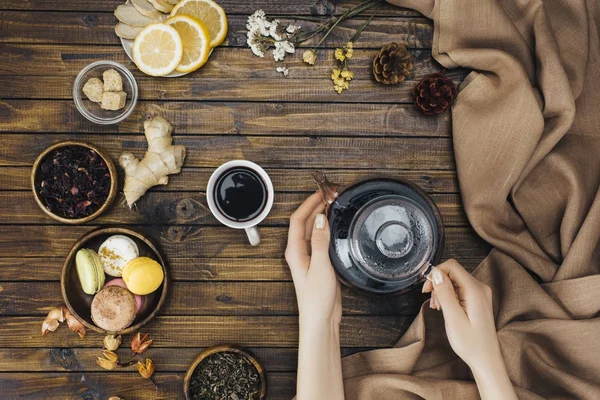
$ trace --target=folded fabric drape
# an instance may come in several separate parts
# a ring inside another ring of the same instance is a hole
[[[461,194],[468,218],[477,233],[495,248],[473,273],[476,278],[490,285],[494,293],[494,310],[502,352],[511,379],[520,399],[600,399],[600,225],[600,44],[598,29],[600,25],[600,2],[595,0],[391,0],[393,4],[416,9],[434,21],[433,57],[447,68],[463,67],[473,70],[463,83],[452,110],[453,142]],[[480,397],[468,368],[453,352],[446,338],[441,314],[424,307],[410,328],[393,349],[384,349],[357,354],[343,359],[346,399],[472,399]]]

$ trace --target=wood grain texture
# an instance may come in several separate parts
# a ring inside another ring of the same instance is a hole
[[[113,31],[118,19],[111,13],[83,12],[63,12],[41,11],[32,12],[14,11],[0,11],[0,19],[3,23],[0,27],[0,42],[9,43],[40,43],[49,44],[53,43],[99,45],[120,44],[120,40]],[[424,18],[399,18],[379,17],[374,19],[364,31],[356,43],[356,47],[367,48],[380,48],[391,41],[404,42],[411,48],[432,48],[432,22]],[[364,24],[365,18],[357,18],[343,22],[337,26],[323,43],[323,45],[336,47],[347,42]],[[247,38],[247,15],[230,15],[228,19],[229,27],[224,46],[245,47]],[[280,18],[281,22],[296,22],[308,32],[316,28],[316,23],[307,21],[296,21],[292,19]],[[306,42],[302,46],[312,46],[320,40],[319,36]],[[30,29],[33,25],[37,29]]]
[[[177,315],[197,316],[242,315],[298,315],[294,285],[290,282],[178,282],[176,291],[172,289],[160,314],[172,316]],[[44,317],[56,305],[64,302],[58,285],[54,282],[0,282],[0,316],[30,316],[37,315]],[[345,315],[400,316],[413,316],[417,314],[421,304],[427,297],[416,292],[407,296],[370,296],[357,290],[344,287],[343,294],[343,309]]]
[[[268,168],[318,168],[331,169],[349,167],[359,169],[363,168],[408,169],[453,169],[454,165],[451,140],[447,138],[430,139],[424,138],[358,138],[346,137],[342,138],[320,137],[252,137],[232,135],[224,136],[180,136],[174,135],[174,142],[188,149],[184,167],[208,167],[215,168],[225,162],[235,159],[248,159]],[[0,141],[3,145],[4,150],[0,155],[0,166],[20,166],[31,165],[35,159],[46,147],[55,142],[72,138],[72,135],[62,134],[0,134]],[[132,152],[141,158],[148,147],[144,135],[78,135],[79,140],[91,142],[106,151],[114,161],[125,151]]]
[[[312,79],[296,79],[290,76],[284,79],[274,76],[267,86],[259,80],[236,78],[203,78],[201,74],[196,74],[184,80],[171,79],[162,81],[146,76],[141,76],[139,72],[134,72],[140,91],[140,99],[144,101],[182,100],[189,101],[235,101],[242,98],[248,101],[275,102],[294,102],[381,103],[410,103],[414,102],[413,89],[418,81],[409,80],[397,86],[390,87],[379,84],[372,80],[353,80],[350,88],[341,95],[334,91],[329,75],[316,77]],[[1,75],[0,80],[0,97],[8,99],[70,99],[72,95],[72,86],[74,78],[63,76],[11,76]],[[84,116],[77,117],[84,122]]]
[[[281,258],[239,258],[235,257],[205,258],[169,257],[169,274],[173,281],[209,282],[216,281],[232,281],[236,282],[257,281],[263,282],[268,281],[292,281],[286,261]],[[64,258],[60,257],[1,257],[0,262],[0,285],[4,282],[22,282],[51,281],[58,282]],[[469,270],[473,270],[478,265],[482,258],[470,258],[462,257],[458,260]]]
[[[159,115],[174,123],[176,135],[213,135],[218,134],[260,136],[274,135],[291,136],[314,136],[317,131],[319,136],[422,137],[449,137],[451,133],[451,118],[449,112],[428,119],[411,104],[354,104],[270,103],[161,102],[139,102],[131,117],[116,126],[93,125],[82,119],[71,100],[0,100],[0,132],[14,133],[18,132],[29,133],[44,131],[59,133],[78,133],[127,134],[143,132],[143,120]]]
[[[0,349],[0,372],[15,372],[15,360],[19,360],[19,366],[21,371],[60,372],[71,372],[84,371],[107,372],[95,364],[100,352],[99,348],[76,348],[72,349],[53,347],[45,348],[22,348]],[[201,347],[196,349],[151,347],[144,355],[160,362],[159,370],[163,372],[185,372],[196,355],[207,348]],[[268,372],[295,372],[297,365],[297,348],[258,348],[254,347],[249,349],[261,362]],[[369,348],[342,348],[342,355],[347,356],[360,351],[369,350]],[[128,335],[119,353],[124,355],[129,344],[130,338]]]
[[[285,250],[287,235],[287,227],[261,227],[261,246],[251,247],[248,243],[244,232],[221,226],[204,226],[156,225],[158,226],[130,227],[149,235],[169,257],[203,258],[232,257],[249,258],[281,258]],[[2,257],[20,257],[24,255],[31,257],[44,257],[65,256],[79,237],[95,226],[74,226],[67,229],[61,226],[45,225],[0,225],[0,246],[3,250]],[[489,250],[489,246],[484,242],[469,228],[445,228],[445,258],[483,258]]]
[[[181,347],[194,348],[211,346],[221,343],[235,343],[242,346],[251,347],[298,347],[298,316],[160,316],[143,328],[154,340],[152,347]],[[89,331],[82,340],[65,326],[46,336],[41,336],[40,330],[43,317],[17,317],[8,316],[0,318],[0,348],[49,347],[86,347],[101,348],[103,335]],[[347,316],[342,318],[341,331],[341,347],[364,347],[366,343],[373,347],[389,347],[394,344],[412,321],[413,317],[395,316]],[[123,340],[131,340],[131,334]]]
[[[137,209],[132,211],[124,204],[124,197],[122,193],[117,194],[116,203],[107,212],[95,220],[93,224],[128,224],[143,225],[162,224],[195,225],[199,224],[218,225],[218,221],[211,213],[207,202],[205,193],[183,192],[151,192],[142,197],[137,203]],[[55,220],[37,208],[30,192],[11,191],[9,192],[0,192],[0,224],[56,224]],[[275,193],[273,208],[261,226],[275,226],[288,225],[289,219],[291,215],[307,197],[309,193]],[[450,227],[461,226],[468,226],[468,222],[460,204],[460,196],[453,194],[433,194],[432,199],[436,202],[446,226]]]
[[[92,62],[107,59],[121,63],[132,71],[137,78],[144,77],[127,56],[120,45],[100,46],[53,44],[49,45],[35,44],[13,44],[0,42],[0,49],[3,55],[3,62],[0,66],[0,75],[14,75],[25,76],[29,75],[66,76],[74,78],[80,70]],[[272,58],[256,58],[249,48],[216,48],[207,63],[201,69],[178,80],[154,78],[153,81],[165,84],[172,81],[186,81],[192,78],[200,77],[204,79],[215,78],[236,79],[242,82],[249,79],[267,79],[269,85],[280,83],[288,84],[290,79],[305,80],[319,78],[329,79],[334,62],[334,51],[330,49],[320,50],[316,64],[310,67],[302,61],[301,52],[286,57],[285,64],[291,69],[287,78],[275,71],[276,64]],[[431,51],[426,49],[411,49],[414,67],[408,80],[419,80],[428,74],[442,71],[442,67],[431,57]],[[372,79],[372,59],[377,53],[378,49],[356,49],[349,65],[358,81]],[[458,69],[447,71],[447,75],[453,79],[461,79],[466,71]],[[385,87],[379,84],[379,88]]]
[[[6,10],[37,10],[60,11],[82,11],[105,12],[112,13],[117,6],[124,2],[121,0],[84,0],[61,2],[57,2],[54,0],[4,0],[1,5],[1,9]],[[220,0],[219,4],[223,7],[227,14],[250,14],[259,9],[263,9],[267,14],[286,15],[311,15],[311,9],[317,1],[315,0],[298,0],[281,3],[265,0],[251,0],[247,1],[231,0]],[[384,3],[377,11],[377,15],[418,16],[422,15],[414,11]],[[335,15],[342,13],[351,7],[361,2],[361,0],[349,0],[337,5]]]
[[[412,181],[429,193],[445,193],[458,194],[458,184],[455,172],[451,170],[410,170],[388,169],[369,169],[367,170],[325,170],[326,174],[334,181],[345,185],[355,182],[370,176],[396,176]],[[310,176],[310,170],[302,169],[282,169],[266,168],[269,175],[277,191],[310,193],[317,190]],[[151,188],[151,192],[174,191],[205,191],[207,182],[214,169],[210,168],[198,168],[185,166],[180,174],[170,176],[168,185]],[[0,167],[0,190],[20,190],[27,191],[31,190],[30,177],[30,167]],[[123,187],[123,176],[119,167],[119,187]]]
[[[0,383],[2,383],[3,395],[7,399],[33,399],[42,398],[46,400],[83,399],[106,399],[110,396],[117,395],[127,399],[183,399],[182,387],[183,383],[183,374],[156,372],[155,377],[159,387],[157,390],[149,381],[145,381],[135,372],[120,372],[102,373],[95,372],[89,373],[0,373]],[[269,388],[267,399],[272,400],[289,400],[295,395],[295,375],[288,373],[273,373],[268,375]]]

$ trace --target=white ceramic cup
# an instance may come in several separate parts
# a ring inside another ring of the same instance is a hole
[[[257,225],[265,219],[269,213],[272,207],[274,199],[274,190],[272,182],[265,170],[258,165],[252,162],[244,160],[233,160],[223,164],[214,171],[208,182],[206,193],[208,205],[212,213],[222,224],[235,229],[244,229],[252,246],[257,246],[260,242],[260,236]],[[251,169],[259,175],[265,184],[267,191],[267,202],[260,214],[254,218],[248,221],[240,222],[234,221],[226,217],[218,208],[214,196],[215,186],[220,176],[225,172],[235,167],[243,167]]]

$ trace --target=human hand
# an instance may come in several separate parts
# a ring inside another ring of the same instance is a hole
[[[490,287],[477,280],[464,269],[456,260],[451,259],[434,268],[423,287],[423,293],[433,292],[430,302],[430,308],[441,309],[444,317],[446,333],[450,344],[455,353],[471,368],[483,399],[503,399],[516,398],[515,394],[504,364],[497,336],[492,304],[492,292]]]
[[[499,350],[492,304],[492,293],[490,287],[478,281],[471,275],[455,260],[451,259],[435,267],[423,287],[423,293],[433,292],[430,307],[442,310],[448,339],[455,353],[472,368],[476,367],[492,355],[496,356]]]
[[[287,247],[285,257],[291,272],[296,292],[300,316],[301,326],[303,321],[311,325],[322,322],[335,324],[339,325],[342,313],[340,285],[337,279],[329,257],[330,229],[327,219],[324,214],[325,208],[319,193],[315,193],[306,200],[291,217]]]

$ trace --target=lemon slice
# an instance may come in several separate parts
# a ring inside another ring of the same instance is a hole
[[[211,38],[210,47],[216,47],[224,41],[227,34],[228,27],[228,23],[226,15],[223,9],[218,4],[211,0],[182,0],[173,8],[170,15],[173,16],[181,14],[186,14],[195,17],[203,22],[208,29]]]
[[[147,26],[139,33],[134,42],[132,50],[133,58],[134,62],[142,72],[152,76],[163,76],[169,74],[178,66],[182,59],[183,55],[183,46],[181,38],[176,29],[168,25],[161,23],[155,23]]]
[[[176,15],[166,20],[164,23],[171,26],[177,30],[181,38],[183,46],[183,56],[181,62],[175,69],[180,72],[191,72],[196,70],[207,62],[210,51],[210,38],[208,30],[204,23],[197,18],[187,15]]]

